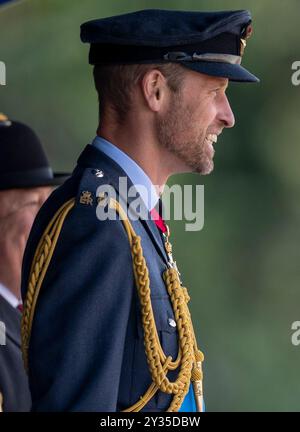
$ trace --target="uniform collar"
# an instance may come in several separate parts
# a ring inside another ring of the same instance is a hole
[[[159,199],[158,195],[153,184],[148,176],[140,166],[131,158],[124,152],[116,146],[110,142],[97,135],[91,144],[101,151],[116,162],[125,172],[131,180],[146,206],[148,211],[149,211],[155,207]]]
[[[83,169],[89,168],[92,171],[102,171],[104,176],[99,178],[99,182],[107,182],[113,186],[115,190],[119,192],[120,198],[124,199],[127,206],[130,206],[132,202],[136,199],[136,195],[130,196],[127,191],[133,186],[131,179],[120,165],[116,161],[94,145],[88,144],[79,157],[78,164],[73,173],[74,176],[79,175]],[[149,211],[144,203],[143,198],[140,201],[141,209],[141,215],[139,219],[148,232],[161,256],[168,265],[168,258],[165,250],[160,232],[155,223],[152,219]],[[127,190],[122,190],[119,186],[120,177],[124,177],[128,176]]]

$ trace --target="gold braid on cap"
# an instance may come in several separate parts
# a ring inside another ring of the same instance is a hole
[[[135,404],[124,410],[124,412],[139,412],[155,394],[159,390],[165,393],[172,394],[173,398],[167,412],[178,412],[189,389],[190,381],[193,383],[195,398],[198,412],[203,410],[202,383],[202,369],[201,365],[204,358],[202,352],[198,349],[190,313],[187,304],[190,299],[186,288],[181,286],[177,270],[169,267],[163,274],[164,281],[171,301],[178,330],[179,346],[177,358],[174,362],[171,356],[166,356],[162,348],[159,338],[152,309],[149,273],[143,253],[140,236],[137,236],[122,206],[116,200],[109,198],[109,206],[118,213],[126,231],[130,245],[133,263],[133,271],[141,307],[142,322],[144,334],[144,343],[147,360],[152,379],[152,383],[146,391]],[[28,371],[28,349],[35,308],[40,289],[51,259],[66,216],[75,205],[74,198],[65,203],[56,213],[48,225],[40,241],[36,250],[30,272],[28,289],[24,306],[21,331],[22,335],[22,351],[25,368]],[[177,379],[173,383],[168,379],[167,372],[179,368]],[[98,201],[100,205],[105,205],[106,198]]]

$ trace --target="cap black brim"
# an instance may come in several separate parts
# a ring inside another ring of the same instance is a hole
[[[30,176],[25,176],[21,179],[17,179],[12,176],[12,178],[4,181],[0,181],[0,190],[28,188],[35,188],[40,187],[53,186],[53,187],[62,185],[70,176],[72,174],[66,173],[54,173],[52,178],[30,178]]]
[[[260,80],[254,75],[240,65],[227,63],[217,62],[206,62],[200,61],[198,62],[180,62],[181,65],[191,70],[205,74],[213,76],[228,78],[230,81],[243,82],[253,82],[258,83]]]
[[[64,183],[71,175],[70,173],[54,173],[53,176],[53,185],[60,185]]]
[[[49,179],[44,179],[36,180],[33,182],[32,182],[30,187],[34,187],[51,186],[59,186],[63,184],[70,176],[72,174],[64,173],[53,173],[53,178]]]

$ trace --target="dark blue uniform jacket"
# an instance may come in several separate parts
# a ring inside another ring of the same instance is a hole
[[[66,218],[51,261],[40,291],[33,322],[29,351],[29,379],[34,411],[120,411],[137,402],[152,382],[145,353],[139,301],[133,273],[131,252],[126,232],[120,220],[99,220],[96,215],[96,192],[99,185],[109,183],[118,192],[119,176],[127,176],[119,165],[93,146],[88,145],[80,155],[77,166],[69,180],[53,192],[40,211],[34,223],[26,249],[23,262],[22,293],[25,298],[30,269],[36,247],[47,225],[57,210],[70,198],[75,197],[77,202]],[[176,358],[178,351],[178,337],[176,327],[171,327],[168,320],[174,316],[162,276],[168,262],[160,232],[149,216],[148,220],[140,219],[131,221],[135,232],[139,235],[150,274],[151,297],[157,329],[165,354]],[[173,397],[159,391],[141,411],[166,411]],[[89,191],[93,200],[92,205],[80,204],[80,197],[83,191]],[[172,381],[176,378],[178,370],[169,372],[168,376]],[[103,171],[103,177],[96,177],[96,169]],[[128,178],[128,188],[133,184]]]

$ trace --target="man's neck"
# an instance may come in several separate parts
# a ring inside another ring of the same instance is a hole
[[[109,141],[119,148],[138,164],[148,176],[155,187],[158,195],[161,195],[165,184],[172,173],[172,157],[167,150],[161,148],[146,130],[142,133],[129,125],[129,127],[123,128],[118,128],[106,127],[105,125],[98,128],[97,135],[100,136]]]

